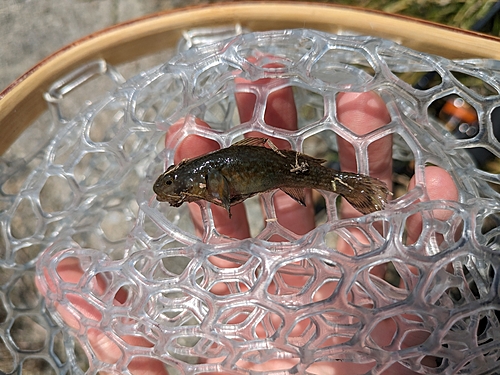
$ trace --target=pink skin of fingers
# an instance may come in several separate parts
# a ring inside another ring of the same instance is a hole
[[[338,96],[337,100],[339,121],[357,134],[364,134],[387,123],[389,119],[385,104],[375,93],[346,93]],[[304,208],[284,195],[276,198],[278,220],[286,227],[297,233],[304,233],[314,228],[314,217],[311,204]],[[296,129],[296,115],[289,110],[295,105],[289,88],[275,91],[268,99],[269,108],[265,118],[266,122],[279,128]],[[232,207],[233,218],[229,219],[227,213],[223,208],[212,205],[213,214],[216,226],[221,233],[236,238],[249,238],[248,220],[242,204]],[[371,175],[377,177],[387,183],[391,184],[392,156],[390,152],[392,141],[391,137],[384,137],[370,146],[369,151]],[[428,167],[426,171],[426,178],[429,199],[457,199],[456,187],[448,173],[437,167]],[[89,341],[100,360],[107,363],[116,363],[122,354],[119,348],[101,331],[94,329],[89,331]],[[209,152],[219,147],[215,142],[196,136],[189,136],[183,142],[175,156],[175,162]],[[371,368],[372,364],[362,365],[340,362],[319,363],[308,370],[313,373],[324,374],[364,373]],[[134,375],[167,374],[163,364],[155,359],[138,357],[132,360],[128,368]],[[69,258],[59,264],[58,273],[64,282],[78,283],[83,273],[79,260],[75,258]],[[344,170],[355,171],[356,167],[352,146],[344,140],[339,139],[339,152],[341,156],[341,165]],[[70,301],[73,308],[86,317],[99,320],[99,313],[81,296]],[[255,98],[250,95],[236,96],[242,122],[252,113]],[[376,331],[371,334],[381,342],[390,340],[395,329],[389,319],[378,325]],[[78,329],[80,323],[73,311],[59,304],[56,308],[63,320],[73,328]],[[413,217],[408,220],[408,233],[410,238],[417,239],[421,229],[421,218]],[[134,346],[150,347],[151,343],[139,336],[128,336],[122,338]],[[277,360],[267,364],[267,368],[261,370],[277,370],[291,367],[288,360]],[[190,210],[197,229],[202,230],[199,206],[190,203]],[[414,374],[400,365],[389,368],[384,374]],[[417,345],[425,340],[425,337],[409,336],[404,345]],[[105,281],[96,276],[94,285],[98,294],[106,288]],[[47,287],[52,290],[58,290],[57,280],[50,280],[47,274]],[[345,203],[341,214],[347,217],[355,214]],[[167,136],[173,136],[183,124],[179,123],[172,126]],[[282,113],[293,113],[293,120]],[[346,247],[342,250],[348,253],[352,250]],[[252,369],[257,370],[259,366],[249,365]],[[121,304],[120,299],[117,294],[116,303]],[[436,212],[436,215],[446,215],[446,213]],[[42,294],[44,290],[39,283],[39,288]],[[413,187],[415,183],[410,183],[409,190]],[[282,148],[286,146],[279,143],[278,147]],[[331,291],[325,290],[321,292],[327,294]],[[202,127],[209,125],[199,122]],[[299,322],[297,329],[302,329]],[[301,216],[301,221],[295,219]],[[225,263],[219,263],[222,268]]]
[[[425,168],[425,183],[429,200],[458,201],[458,191],[452,177],[443,169],[436,166],[429,166]],[[416,214],[409,217],[407,221],[407,225],[408,245],[416,242],[422,230],[422,218],[420,214]],[[444,210],[434,210],[433,214],[436,219],[444,221],[450,218],[451,212]],[[408,190],[415,188],[415,179],[413,176],[409,183]]]

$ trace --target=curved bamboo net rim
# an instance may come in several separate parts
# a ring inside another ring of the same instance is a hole
[[[413,49],[450,58],[485,58],[500,59],[500,38],[493,37],[433,23],[371,10],[326,4],[291,2],[255,2],[219,3],[209,6],[187,8],[154,14],[113,26],[83,38],[61,49],[40,62],[0,93],[0,155],[2,155],[24,130],[47,109],[43,94],[51,84],[64,75],[87,62],[101,58],[114,65],[123,63],[176,46],[185,29],[239,23],[243,27],[254,31],[291,28],[310,28],[334,33],[348,31],[391,39]]]

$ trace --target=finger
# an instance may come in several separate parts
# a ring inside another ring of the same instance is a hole
[[[302,235],[307,233],[315,228],[314,207],[311,191],[308,188],[305,192],[305,200],[306,206],[302,206],[282,191],[277,191],[274,196],[274,201],[276,216],[280,224],[287,229],[299,235]],[[282,241],[283,239],[277,235],[270,238],[271,241]]]
[[[268,94],[265,109],[264,118],[265,124],[275,127],[288,130],[297,130],[297,112],[292,87],[285,87]],[[254,94],[246,92],[237,92],[235,96],[241,123],[247,122],[251,120],[253,116],[255,108],[256,98]],[[266,93],[266,85],[272,82],[274,84],[279,80],[285,81],[284,79],[272,78],[261,79],[253,82],[242,78],[236,77],[235,82],[240,88],[246,86],[260,86],[259,92]],[[276,138],[272,138],[273,143],[279,148],[288,149],[290,148],[289,142]],[[283,64],[275,63],[270,63],[263,66],[265,68],[281,68]],[[263,135],[258,132],[250,132],[248,136],[262,137]],[[257,63],[257,58],[249,58],[248,60],[253,63]]]
[[[267,99],[264,120],[267,125],[288,130],[297,130],[297,115],[295,103],[293,95],[293,91],[291,87],[286,87],[269,94]],[[235,93],[235,96],[241,123],[250,121],[253,117],[256,100],[256,95],[244,92]],[[270,138],[273,143],[280,149],[290,149],[290,144],[286,141],[278,138],[266,136],[259,132],[250,132],[245,136],[250,137],[263,137]],[[250,84],[264,87],[271,79],[262,79],[251,83],[248,81],[237,77],[236,81],[238,85],[243,85]]]
[[[72,294],[66,294],[67,304],[55,303],[56,310],[65,323],[75,331],[81,331],[81,317],[100,322],[102,316],[101,312],[88,302],[88,298],[83,292],[78,295]],[[97,358],[104,363],[114,364],[119,361],[123,354],[118,345],[101,330],[97,328],[88,328],[86,338]],[[152,358],[136,357],[129,363],[128,368],[133,375],[169,375],[161,361]],[[78,284],[85,273],[78,258],[71,257],[62,260],[57,267],[57,273],[63,282],[73,284]],[[37,286],[42,295],[47,291],[45,285],[53,294],[59,287],[58,280],[53,280],[46,271],[42,280],[36,279]],[[153,343],[140,336],[124,335],[120,338],[132,346],[141,347],[152,347]],[[102,275],[98,274],[92,279],[93,292],[94,296],[102,296],[107,288],[107,284]],[[112,305],[120,305],[124,302],[120,298],[123,294],[117,293]],[[101,371],[100,373],[107,374]]]
[[[337,117],[340,122],[355,134],[360,135],[364,135],[381,127],[390,122],[390,117],[385,103],[380,96],[373,92],[368,92],[364,93],[342,93],[337,96]],[[392,190],[392,135],[388,135],[370,144],[368,148],[369,170],[371,176],[379,179],[386,183],[389,189]],[[346,140],[338,136],[338,145],[341,169],[344,171],[357,172],[357,165],[354,147]],[[342,207],[342,217],[355,217],[361,215],[355,209],[343,200]]]
[[[364,93],[340,93],[337,98],[337,117],[340,122],[355,134],[364,135],[385,125],[390,121],[390,116],[384,101],[374,91]],[[388,135],[370,144],[368,148],[369,170],[371,176],[379,179],[386,183],[388,187],[392,190],[392,136]],[[341,169],[344,171],[357,172],[357,165],[354,147],[345,139],[337,136]],[[361,215],[343,198],[341,208],[341,216],[345,218],[356,217]],[[344,240],[340,238],[337,245],[338,251],[351,255],[355,254],[353,248]],[[366,244],[369,240],[358,229],[352,228],[351,232],[360,243]],[[372,273],[380,277],[385,277],[385,267],[380,266],[373,269]]]
[[[231,212],[232,216],[230,219],[227,211],[223,208],[212,204],[211,209],[215,226],[218,232],[222,234],[233,238],[242,239],[250,237],[250,233],[245,208],[243,204],[235,205],[231,207]],[[177,165],[181,160],[191,158],[211,152],[220,148],[219,144],[212,140],[196,135],[188,135],[182,142],[175,154],[174,161]],[[191,216],[198,236],[203,237],[204,229],[200,207],[195,203],[188,203]],[[168,130],[166,137],[166,143],[178,137],[184,123],[183,121],[179,121]],[[208,128],[209,124],[197,119],[197,125]]]
[[[306,206],[302,206],[282,191],[277,191],[273,198],[276,217],[282,226],[295,233],[301,235],[315,228],[313,200],[310,189],[305,191]],[[297,112],[292,87],[286,87],[270,93],[267,99],[264,117],[266,124],[277,128],[289,130],[297,130]],[[236,100],[240,117],[240,121],[243,123],[251,120],[254,112],[256,97],[252,94],[241,92],[236,94]],[[250,84],[265,87],[272,79],[263,79],[253,82],[239,78],[235,81],[241,86]],[[272,137],[268,137],[279,149],[289,149],[290,145],[287,141]],[[246,136],[257,137],[267,137],[261,133],[257,132],[250,132]],[[280,236],[271,236],[270,241],[279,241],[283,240]],[[282,66],[277,64],[267,64],[265,68],[276,67]]]
[[[445,200],[454,201],[458,201],[458,190],[450,174],[445,170],[436,166],[429,166],[425,168],[425,184],[429,200],[436,200],[441,201]],[[407,244],[412,244],[417,241],[422,231],[422,218],[421,214],[416,214],[408,217],[406,226],[407,232]],[[449,219],[452,213],[447,210],[433,210],[433,215],[435,219],[443,221]],[[415,177],[412,177],[409,183],[408,189],[411,190],[416,186]]]

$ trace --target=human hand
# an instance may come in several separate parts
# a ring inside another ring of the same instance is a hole
[[[389,120],[389,115],[382,99],[374,93],[344,93],[337,97],[337,113],[339,121],[355,133],[364,134],[385,125]],[[277,191],[274,200],[277,218],[281,225],[297,234],[303,234],[313,229],[315,225],[312,201],[309,191],[306,201],[307,207],[300,206],[285,194]],[[290,87],[274,92],[269,98],[265,120],[269,125],[290,130],[296,129],[296,111]],[[243,205],[233,206],[232,211],[233,216],[230,220],[224,208],[212,205],[213,216],[217,230],[227,236],[240,239],[250,237],[248,221]],[[388,136],[375,142],[369,147],[370,175],[376,177],[390,185],[392,177],[392,138]],[[426,178],[429,198],[455,200],[458,196],[455,185],[447,172],[437,167],[428,167]],[[103,362],[116,363],[123,352],[101,331],[91,330],[88,339],[98,358]],[[189,136],[182,144],[175,156],[176,162],[208,152],[218,147],[214,142],[195,136]],[[163,363],[156,359],[145,357],[135,357],[127,367],[134,375],[167,374]],[[370,369],[370,365],[360,365],[344,362],[334,362],[320,365],[308,370],[318,374],[364,373]],[[59,264],[58,273],[64,281],[78,283],[84,272],[77,258],[67,258]],[[355,171],[356,165],[353,148],[346,140],[338,139],[342,170]],[[85,296],[76,296],[71,302],[82,315],[99,320],[99,315],[86,300]],[[252,97],[239,93],[236,98],[242,123],[251,115],[253,106]],[[421,218],[417,215],[409,218],[407,222],[408,244],[416,241],[421,231]],[[64,322],[77,331],[81,328],[79,318],[64,306],[58,305],[57,309]],[[381,342],[390,341],[395,329],[387,322],[378,326],[378,331],[373,333]],[[199,206],[190,203],[190,212],[198,232],[203,235]],[[152,344],[139,336],[132,335],[121,338],[133,346],[148,347]],[[426,337],[409,335],[403,344],[409,346],[418,345],[424,341]],[[107,289],[105,280],[96,275],[95,287],[99,295]],[[342,217],[352,217],[359,214],[344,202],[341,212]],[[414,374],[402,366],[393,366],[385,374]],[[260,369],[269,371],[279,368],[287,368],[287,359],[272,362],[272,366]],[[353,251],[347,243],[339,243],[339,251],[349,254]],[[226,260],[218,260],[218,267],[230,266]],[[175,132],[181,125],[172,126],[169,136],[175,136]],[[272,140],[280,149],[288,146],[277,140]],[[116,304],[124,303],[125,298],[117,294]],[[286,276],[297,279],[290,282],[301,283],[301,276]],[[57,289],[57,285],[46,279],[50,288]],[[373,273],[383,275],[383,270],[374,268]],[[414,182],[410,182],[409,188],[414,187]],[[435,215],[447,215],[444,211]]]

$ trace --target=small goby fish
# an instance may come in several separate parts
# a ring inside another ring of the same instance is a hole
[[[280,150],[267,138],[247,138],[226,148],[220,149],[198,157],[182,160],[179,164],[170,166],[155,182],[153,188],[159,202],[168,202],[172,206],[177,207],[186,202],[205,200],[225,208],[231,218],[230,207],[254,195],[276,189],[280,189],[305,207],[305,188],[312,188],[334,192],[342,196],[361,213],[366,214],[383,209],[386,203],[389,190],[383,182],[369,176],[353,173],[337,171],[322,165],[325,161],[291,150]]]

